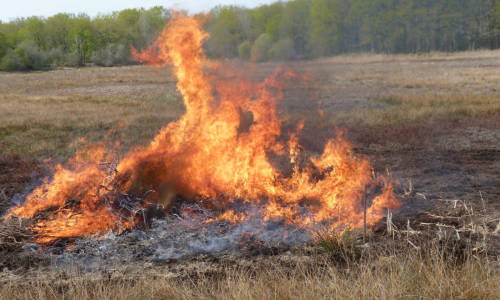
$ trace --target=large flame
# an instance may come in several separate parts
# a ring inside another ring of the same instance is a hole
[[[135,60],[160,65],[172,63],[178,81],[177,86],[183,97],[186,111],[180,119],[165,126],[148,146],[135,149],[110,168],[113,157],[101,146],[74,158],[69,167],[57,166],[54,176],[27,196],[25,203],[11,209],[8,217],[17,216],[34,220],[33,230],[39,243],[47,243],[61,239],[130,228],[142,220],[140,212],[147,206],[160,204],[168,206],[176,194],[186,199],[217,199],[219,220],[240,221],[245,218],[240,212],[231,210],[235,202],[256,205],[263,220],[280,219],[292,224],[306,225],[322,223],[336,226],[348,224],[353,227],[363,226],[363,198],[367,189],[373,194],[380,181],[373,176],[369,162],[355,156],[349,144],[340,136],[327,142],[322,155],[308,157],[299,144],[298,135],[304,125],[300,123],[296,132],[291,134],[287,142],[283,142],[282,125],[276,103],[281,97],[281,79],[294,77],[294,73],[278,71],[259,85],[244,80],[223,82],[209,79],[203,69],[210,64],[203,54],[202,45],[208,35],[200,29],[200,24],[193,18],[178,15],[166,27],[152,47],[141,52],[132,50]],[[399,207],[390,184],[384,184],[379,195],[368,199],[367,224],[371,226],[381,219],[385,208]],[[272,163],[270,157],[286,157],[289,173]]]

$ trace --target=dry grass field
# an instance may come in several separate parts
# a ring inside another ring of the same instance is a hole
[[[259,253],[242,257],[202,255],[184,260],[158,263],[132,264],[97,274],[81,274],[75,271],[54,271],[36,259],[14,256],[0,260],[0,267],[7,266],[0,274],[0,299],[252,299],[256,298],[273,299],[333,298],[342,299],[496,299],[500,293],[500,150],[500,51],[478,51],[457,54],[435,53],[424,55],[353,55],[291,63],[284,65],[309,78],[305,82],[288,87],[281,105],[287,126],[293,127],[297,120],[304,119],[306,126],[300,138],[309,151],[319,151],[327,137],[337,128],[341,128],[358,153],[370,158],[376,172],[388,172],[398,183],[396,191],[405,205],[394,221],[377,227],[364,245],[359,232],[350,233],[351,238],[338,238],[333,233],[322,236],[319,243],[265,254]],[[11,199],[47,172],[48,160],[64,163],[86,141],[113,145],[119,140],[121,151],[149,142],[161,127],[180,116],[185,108],[175,86],[175,79],[168,68],[130,66],[126,67],[69,69],[32,73],[0,73],[0,216],[8,207]],[[252,65],[230,62],[259,80],[273,72],[275,63]],[[7,240],[0,229],[0,256],[11,248],[19,250],[23,239],[21,232],[15,240]],[[30,266],[7,259],[28,259]]]

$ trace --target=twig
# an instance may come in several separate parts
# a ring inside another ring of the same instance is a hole
[[[392,222],[392,213],[389,208],[388,210],[387,208],[387,216],[386,220],[387,226],[387,232],[392,236],[394,240],[394,230],[393,226],[394,226]]]
[[[366,191],[366,187],[365,185],[363,192],[363,197],[364,215],[364,224],[363,228],[364,232],[363,237],[363,243],[365,243],[367,231],[367,221],[366,223],[367,215],[367,200]]]

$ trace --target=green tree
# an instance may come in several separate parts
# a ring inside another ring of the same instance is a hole
[[[142,35],[139,28],[139,21],[141,16],[141,12],[137,9],[126,9],[121,11],[120,11],[116,17],[116,27],[119,34],[119,43],[126,45],[132,45],[139,49],[145,46],[141,38]]]
[[[72,41],[72,46],[71,48],[77,57],[77,61],[78,65],[82,66],[86,64],[89,60],[92,54],[95,49],[95,36],[93,32],[93,29],[90,18],[86,15],[80,15],[72,20],[72,28],[70,33],[70,37]]]
[[[159,33],[163,28],[165,24],[170,17],[170,12],[164,8],[160,6],[156,6],[146,10],[142,10],[139,17],[138,23],[138,27],[141,39],[138,43],[144,47],[152,43]]]
[[[283,4],[280,2],[269,5],[264,5],[254,9],[251,13],[252,20],[252,24],[250,30],[250,41],[254,41],[263,33],[267,33],[272,40],[276,40],[279,38],[280,30],[280,25],[281,17],[283,9]]]
[[[45,49],[47,45],[47,41],[46,40],[47,36],[45,30],[45,21],[42,19],[38,17],[29,17],[31,18],[27,18],[24,25],[24,29],[25,29],[28,35],[29,39],[33,41],[37,47],[41,49]]]
[[[11,71],[22,70],[26,69],[21,58],[13,49],[9,48],[10,49],[7,49],[6,53],[2,58],[0,61],[0,70],[7,71]]]
[[[344,51],[344,26],[343,19],[346,14],[346,1],[340,0],[313,0],[310,13],[311,21],[311,35],[310,42],[311,48],[315,55],[320,56],[328,55],[334,53],[338,53]]]
[[[71,29],[71,15],[67,14],[60,13],[48,18],[45,22],[45,31],[47,44],[47,48],[58,48],[65,52],[70,51],[71,41],[70,37]]]
[[[242,27],[240,21],[239,15],[241,8],[233,6],[220,6],[212,10],[213,20],[207,27],[207,29],[211,35],[211,39],[207,43],[208,55],[215,57],[234,57],[238,56],[238,45],[246,38],[243,34]]]
[[[213,9],[204,26],[211,36],[204,46],[211,57],[237,57],[254,60],[307,58],[341,53],[366,51],[396,53],[421,52],[437,50],[444,51],[457,51],[487,47],[500,48],[500,0],[292,0],[277,2],[251,9],[234,6],[220,6]],[[170,16],[170,11],[158,5],[150,9],[128,9],[91,18],[85,15],[57,14],[48,18],[33,17],[16,19],[6,23],[0,23],[0,55],[5,69],[35,69],[58,65],[84,65],[91,61],[104,66],[130,63],[129,47],[143,48],[152,43]]]
[[[96,47],[100,49],[106,47],[107,45],[120,43],[120,31],[117,24],[116,17],[117,19],[117,14],[113,14],[111,15],[102,15],[97,17],[92,21],[93,31],[95,34],[95,39]]]
[[[495,28],[498,33],[500,33],[500,0],[497,0],[494,6],[494,12]]]
[[[0,30],[5,36],[7,45],[11,48],[13,48],[19,43],[26,39],[27,39],[27,31],[23,29],[25,23],[25,19],[16,19],[8,23],[0,24]]]
[[[488,30],[489,34],[489,40],[490,48],[494,49],[500,47],[500,0],[490,0],[490,5],[488,17],[489,19],[489,26]]]
[[[6,35],[4,33],[0,32],[0,60],[6,53],[9,48],[8,46],[7,39]]]
[[[268,55],[270,59],[277,60],[282,60],[284,61],[293,59],[296,57],[296,53],[294,47],[294,43],[292,39],[290,38],[285,38],[279,40],[272,45],[268,52]]]
[[[32,40],[27,40],[16,46],[15,52],[20,58],[22,62],[23,68],[30,70],[37,70],[49,68],[48,67],[50,63],[47,56],[45,52],[38,48],[38,47]]]
[[[310,32],[311,28],[309,15],[311,7],[311,1],[305,0],[297,0],[288,2],[285,6],[281,20],[281,37],[285,39],[292,39],[294,52],[302,56],[307,56],[307,46],[310,36]]]

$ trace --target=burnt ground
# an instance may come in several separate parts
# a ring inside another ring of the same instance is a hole
[[[11,205],[12,200],[16,194],[22,194],[30,184],[32,184],[35,179],[40,177],[43,172],[39,161],[32,158],[24,158],[19,155],[0,155],[0,215],[4,213]]]
[[[473,202],[482,205],[483,200],[491,209],[500,210],[500,128],[498,119],[476,121],[448,121],[448,125],[443,122],[410,126],[399,126],[395,128],[388,127],[377,130],[365,130],[353,129],[350,134],[360,147],[359,151],[369,157],[373,163],[375,169],[387,168],[394,178],[398,179],[402,187],[407,189],[411,181],[415,191],[426,195],[427,201],[431,202],[436,199],[444,199],[453,200],[458,199]],[[370,143],[371,139],[383,140],[386,144],[376,143]]]
[[[394,213],[393,222],[397,228],[404,229],[408,226],[415,230],[429,230],[425,224],[441,224],[458,228],[450,231],[450,236],[458,232],[462,235],[470,234],[469,240],[481,239],[479,232],[471,233],[465,229],[468,225],[457,206],[463,205],[488,216],[487,231],[499,231],[500,161],[499,139],[500,133],[496,120],[484,120],[473,122],[469,120],[435,124],[374,128],[351,128],[346,131],[345,137],[353,142],[356,152],[369,157],[376,173],[388,173],[396,183],[396,191],[404,206]],[[67,272],[93,272],[112,277],[119,274],[140,275],[138,269],[158,276],[193,279],[197,276],[222,276],[230,269],[247,268],[286,267],[316,261],[319,257],[331,255],[311,243],[314,237],[304,232],[297,232],[292,228],[286,228],[279,224],[254,224],[246,223],[235,227],[225,223],[199,224],[180,215],[153,222],[152,228],[129,231],[119,235],[111,234],[99,238],[91,237],[69,241],[46,247],[28,243],[22,246],[22,252],[29,264],[47,265],[49,269]],[[10,193],[21,191],[40,169],[35,161],[24,161],[17,156],[9,166],[24,171],[24,177],[17,179],[15,187]],[[395,241],[386,239],[387,229],[384,221],[370,238],[371,248]],[[496,256],[500,240],[492,242],[496,249],[489,249],[491,255]],[[314,148],[313,142],[307,139],[308,133],[304,132],[302,138]],[[431,230],[442,230],[437,226]],[[322,136],[317,131],[315,137]],[[288,241],[282,239],[286,234]]]
[[[403,208],[395,213],[393,221],[398,228],[404,228],[409,219],[413,229],[421,229],[424,223],[441,223],[459,227],[463,225],[454,214],[457,201],[489,217],[487,226],[490,231],[500,231],[496,225],[500,220],[500,118],[496,115],[482,117],[454,117],[432,118],[403,123],[373,125],[344,122],[312,122],[299,137],[308,151],[318,152],[337,126],[344,128],[347,140],[351,141],[357,153],[368,157],[377,173],[386,173],[398,183],[395,190],[403,203]],[[184,276],[192,278],[199,273],[216,275],[227,266],[271,266],[275,264],[292,265],[298,261],[312,260],[311,254],[319,251],[317,247],[310,245],[307,237],[302,240],[306,245],[302,246],[291,243],[277,243],[270,237],[246,235],[252,228],[239,231],[224,224],[214,224],[213,232],[226,234],[215,245],[211,242],[220,236],[189,227],[178,226],[178,221],[173,217],[156,223],[151,229],[126,232],[121,235],[110,234],[101,239],[87,238],[46,248],[29,243],[16,247],[35,256],[41,255],[45,264],[54,268],[99,268],[106,274],[129,272],[158,272],[158,276]],[[331,79],[325,79],[298,92],[295,88],[289,97],[284,99],[284,112],[293,114],[311,110],[311,102],[303,103],[304,96],[322,100],[321,108],[328,112],[355,113],[359,110],[384,110],[389,104],[373,100],[377,95],[391,91],[415,93],[440,88],[424,85],[408,90],[400,86],[384,86],[377,81],[392,71],[391,67],[380,74],[352,74],[359,66],[340,63],[331,66],[340,69],[332,71],[322,69],[318,73],[335,79],[335,86],[330,89]],[[0,214],[36,182],[45,171],[39,159],[19,154],[5,154],[0,157]],[[41,97],[45,94],[70,96],[74,94],[102,94],[120,96],[124,93],[141,93],[157,89],[158,83],[119,82],[97,87],[66,87],[28,92]],[[384,222],[374,230],[383,235],[386,231]],[[384,63],[369,63],[369,68],[377,68]],[[187,236],[193,242],[186,247],[184,242]],[[287,123],[285,130],[293,130],[293,125]],[[340,78],[342,72],[350,73],[344,79]],[[262,67],[268,72],[274,65]],[[489,87],[480,86],[475,92]],[[3,273],[14,277],[20,275]],[[238,232],[236,241],[233,232]],[[436,66],[430,65],[428,72]],[[459,68],[454,65],[445,68]],[[137,265],[144,267],[138,271]]]

